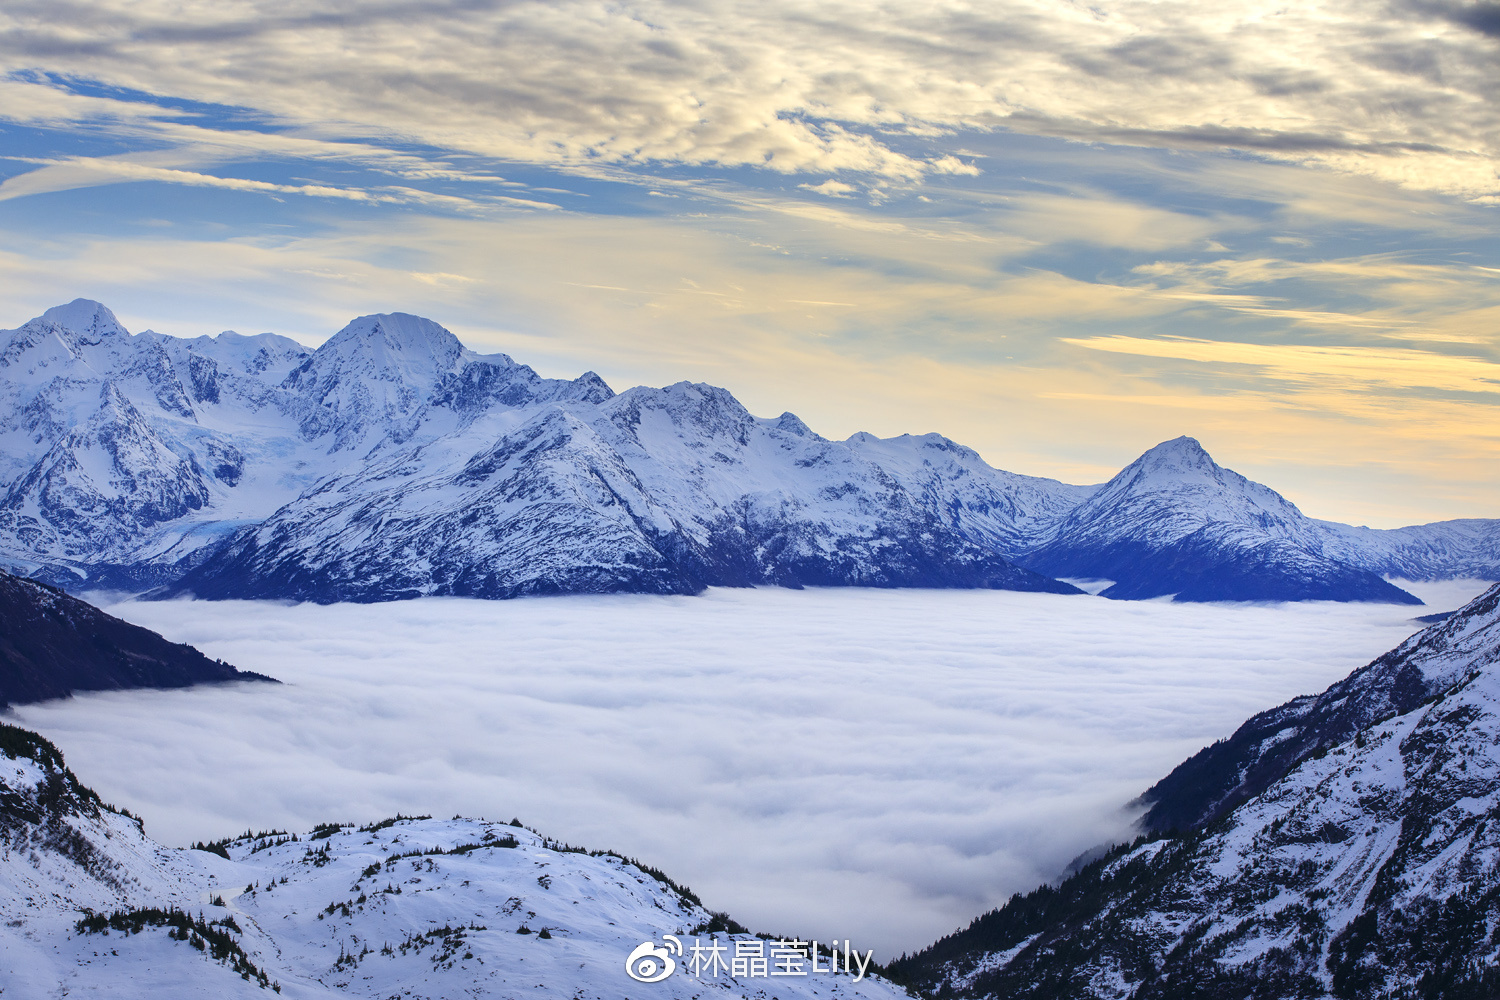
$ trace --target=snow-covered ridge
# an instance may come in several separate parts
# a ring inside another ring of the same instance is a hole
[[[1500,943],[1493,934],[1500,910],[1500,688],[1500,586],[1495,586],[1441,625],[1432,626],[1310,703],[1341,702],[1352,716],[1375,716],[1328,745],[1311,747],[1257,794],[1205,827],[1119,848],[1059,886],[1039,889],[894,967],[931,990],[947,984],[955,997],[1117,997],[1185,995],[1338,997],[1494,995],[1500,984]],[[1391,687],[1414,686],[1421,698],[1406,707]],[[1297,702],[1281,710],[1296,717]]]
[[[1492,667],[1500,657],[1500,586],[1496,586],[1474,600],[1458,614],[1415,634],[1405,642],[1317,696],[1302,697],[1249,719],[1233,736],[1204,750],[1181,765],[1142,797],[1149,808],[1142,821],[1145,828],[1155,830],[1188,829],[1211,821],[1261,791],[1297,762],[1340,744],[1376,721],[1411,711],[1429,699],[1452,688],[1473,671]]]
[[[646,940],[664,948],[669,934],[690,945],[769,949],[770,942],[751,936],[662,875],[610,853],[571,849],[517,825],[462,819],[399,818],[359,826],[331,824],[309,832],[248,834],[197,850],[167,849],[149,840],[137,821],[102,804],[67,771],[54,747],[26,730],[0,725],[0,989],[7,997],[97,993],[123,998],[168,996],[407,997],[502,996],[621,997],[646,989],[661,997],[737,996],[774,986],[776,996],[896,998],[906,994],[874,975],[810,971],[798,976],[740,975],[683,962],[664,980],[643,988],[626,974],[626,957]]]
[[[1465,521],[1379,532],[1313,521],[1271,490],[1219,467],[1189,437],[1158,445],[1103,487],[1077,486],[992,469],[970,449],[935,434],[827,441],[792,414],[755,418],[725,389],[688,383],[615,392],[591,371],[571,380],[546,379],[504,354],[477,355],[431,320],[399,313],[357,318],[314,352],[273,334],[183,339],[126,331],[104,305],[79,299],[0,337],[0,565],[76,588],[107,587],[219,596],[371,601],[436,593],[502,597],[536,593],[623,591],[694,593],[708,585],[993,587],[1077,592],[1053,576],[1116,580],[1106,597],[1413,600],[1380,576],[1500,578],[1500,521]]]

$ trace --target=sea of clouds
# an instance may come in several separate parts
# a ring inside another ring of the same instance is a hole
[[[148,834],[174,845],[272,826],[299,831],[321,821],[367,821],[401,812],[512,818],[569,843],[619,850],[661,868],[755,929],[825,939],[851,937],[884,957],[923,946],[1009,897],[1054,877],[1082,850],[1131,835],[1127,802],[1182,760],[1262,708],[1323,688],[1419,629],[1410,608],[1380,605],[1185,605],[987,591],[765,590],[712,590],[700,597],[571,597],[489,602],[439,598],[380,605],[289,605],[272,602],[119,602],[107,610],[284,683],[97,694],[15,709],[18,722],[55,739],[86,784],[145,817]],[[1457,583],[1422,590],[1434,611],[1454,608],[1484,585]]]

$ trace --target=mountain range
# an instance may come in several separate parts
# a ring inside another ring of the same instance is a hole
[[[1159,443],[1105,484],[1077,486],[993,469],[971,450],[937,434],[825,439],[792,414],[755,418],[726,390],[692,382],[615,392],[592,371],[571,380],[547,379],[503,354],[476,354],[431,320],[398,313],[359,317],[314,351],[274,334],[182,338],[126,331],[102,304],[77,299],[0,336],[0,566],[74,590],[111,589],[217,598],[376,601],[430,595],[487,597],[586,592],[696,593],[708,586],[921,586],[1080,592],[1069,580],[1101,580],[1105,597],[1193,600],[1364,600],[1421,603],[1388,579],[1500,578],[1500,520],[1466,520],[1378,531],[1310,519],[1277,493],[1221,467],[1190,437]]]

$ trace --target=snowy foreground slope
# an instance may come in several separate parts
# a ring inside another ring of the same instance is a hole
[[[111,809],[75,779],[51,744],[26,730],[0,725],[0,996],[216,997],[600,997],[860,997],[887,1000],[907,994],[862,969],[854,948],[835,974],[827,952],[812,960],[808,944],[726,931],[731,922],[706,910],[689,892],[619,856],[569,849],[516,826],[469,820],[395,819],[363,828],[328,826],[301,835],[265,834],[194,850],[166,849],[144,836],[137,821]],[[626,974],[627,959],[641,948],[633,969],[641,982]]]
[[[1500,991],[1500,591],[1497,585],[1440,625],[1429,628],[1316,699],[1301,699],[1282,708],[1284,727],[1261,726],[1260,754],[1292,741],[1301,748],[1279,778],[1215,822],[1188,832],[1150,838],[1113,851],[1061,884],[1021,896],[925,951],[893,964],[893,972],[940,996],[1112,998],[1216,997],[1494,997]]]
[[[1075,486],[990,468],[975,452],[936,434],[825,440],[792,414],[756,418],[723,388],[687,383],[615,392],[591,371],[571,380],[547,379],[503,354],[479,355],[433,321],[402,314],[358,317],[314,352],[273,334],[187,339],[126,331],[104,305],[77,299],[0,336],[0,566],[75,589],[108,588],[210,597],[374,601],[437,594],[500,598],[529,594],[593,592],[696,593],[710,585],[965,587],[1078,593],[1055,577],[1107,578],[1111,598],[1176,595],[1183,600],[1416,600],[1381,577],[1500,579],[1500,521],[1473,520],[1377,531],[1311,520],[1273,491],[1220,467],[1190,437],[1160,444],[1103,486]]]

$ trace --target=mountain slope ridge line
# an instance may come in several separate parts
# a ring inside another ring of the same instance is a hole
[[[1161,1000],[1196,997],[1459,998],[1495,996],[1500,982],[1500,783],[1500,585],[1495,585],[1442,623],[1431,626],[1317,696],[1298,699],[1252,719],[1234,736],[1187,761],[1148,793],[1147,833],[1134,843],[1116,847],[1060,883],[1020,896],[917,954],[891,963],[892,975],[933,997]]]

